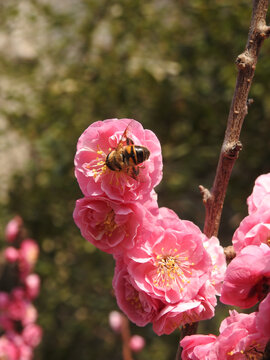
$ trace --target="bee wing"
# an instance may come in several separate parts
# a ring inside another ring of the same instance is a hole
[[[131,120],[125,129],[121,137],[119,142],[118,142],[116,150],[117,150],[122,147],[126,145],[127,145],[128,140],[130,140],[132,144],[134,142],[129,138],[130,130],[131,125],[132,127],[132,123],[133,121]]]

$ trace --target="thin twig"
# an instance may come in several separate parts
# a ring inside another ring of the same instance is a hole
[[[129,321],[126,316],[122,315],[121,331],[122,341],[122,350],[123,360],[133,360],[129,342],[130,342],[130,332]]]
[[[251,22],[247,43],[244,52],[237,57],[236,62],[238,69],[238,74],[234,94],[231,105],[227,123],[227,127],[224,140],[220,154],[219,160],[213,186],[210,192],[201,186],[200,189],[203,194],[203,200],[205,204],[206,212],[204,232],[208,237],[217,236],[219,228],[220,220],[226,191],[233,167],[242,147],[241,142],[239,141],[242,125],[248,111],[248,105],[250,105],[250,101],[248,101],[248,96],[257,63],[259,51],[263,41],[270,33],[270,27],[266,25],[266,15],[268,8],[268,0],[254,0]]]

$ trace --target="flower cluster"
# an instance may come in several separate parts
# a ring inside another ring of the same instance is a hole
[[[237,359],[241,360],[250,359],[262,359],[265,347],[269,338],[264,333],[260,324],[260,308],[258,313],[244,314],[238,313],[234,310],[230,312],[230,316],[221,322],[220,331],[219,336],[211,335],[198,335],[186,336],[181,342],[181,346],[183,347],[182,358],[184,360],[201,360],[205,359],[218,360]],[[268,317],[269,315],[269,299],[265,305],[268,307]],[[269,323],[269,316],[268,318],[268,325]]]
[[[263,299],[269,291],[270,285],[270,225],[270,173],[261,176],[257,179],[252,193],[247,201],[248,205],[249,215],[241,222],[239,227],[235,232],[233,238],[233,244],[236,254],[236,256],[229,265],[226,274],[221,294],[221,300],[223,303],[237,306],[244,308],[249,308],[253,306]]]
[[[77,201],[73,216],[75,222],[80,229],[82,236],[101,250],[113,255],[116,262],[113,286],[118,305],[125,314],[140,327],[152,322],[154,331],[159,335],[169,334],[178,327],[199,320],[211,318],[214,314],[214,309],[226,268],[225,256],[217,238],[213,237],[209,239],[190,221],[182,220],[170,209],[158,207],[157,195],[154,189],[159,183],[162,177],[162,159],[160,143],[157,138],[150,130],[145,130],[138,121],[127,119],[111,119],[91,124],[79,138],[75,160],[75,174],[84,197]]]
[[[0,338],[0,358],[11,360],[29,360],[33,359],[33,349],[40,343],[42,336],[42,330],[40,326],[36,324],[37,316],[37,311],[32,302],[38,296],[40,287],[40,279],[38,275],[33,273],[33,270],[38,257],[39,251],[37,243],[32,239],[24,238],[23,220],[19,217],[16,217],[9,222],[6,228],[6,240],[13,245],[7,247],[3,254],[6,264],[4,271],[1,273],[4,275],[0,280],[1,284],[0,299],[0,329],[3,334]]]
[[[243,219],[233,236],[233,246],[237,255],[228,266],[222,286],[220,299],[223,303],[240,307],[244,309],[249,308],[259,303],[258,311],[248,314],[239,314],[234,310],[229,317],[222,322],[219,336],[210,335],[206,336],[200,335],[194,335],[186,337],[181,341],[183,352],[182,358],[186,360],[207,359],[215,360],[222,359],[263,359],[265,347],[270,339],[270,296],[269,292],[270,284],[270,173],[257,178],[253,191],[247,200],[249,215]]]

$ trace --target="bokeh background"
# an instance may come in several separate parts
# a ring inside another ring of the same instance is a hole
[[[237,73],[233,62],[243,50],[246,42],[251,10],[251,0],[218,0],[209,2],[198,0],[10,0],[0,2],[1,23],[0,36],[0,199],[1,247],[4,246],[4,224],[17,213],[22,216],[31,236],[37,240],[41,249],[40,258],[36,269],[42,280],[42,291],[36,302],[39,312],[39,322],[44,330],[44,338],[36,353],[35,359],[68,360],[90,360],[121,359],[121,342],[108,326],[108,313],[117,308],[111,286],[114,264],[111,256],[100,252],[82,238],[72,219],[75,200],[82,196],[74,176],[73,161],[77,139],[86,127],[94,121],[116,117],[134,118],[156,133],[162,145],[164,165],[164,177],[157,189],[160,205],[172,208],[184,219],[192,220],[202,228],[204,219],[204,209],[198,188],[199,183],[211,188],[213,180]],[[225,203],[219,240],[225,245],[230,243],[233,232],[247,212],[246,201],[257,176],[270,171],[270,80],[270,44],[267,40],[263,45],[250,95],[254,100],[244,124],[241,139],[244,146],[233,172]],[[141,360],[152,358],[157,360],[174,358],[179,334],[157,337],[150,326],[141,329],[131,325],[131,332],[145,336],[147,347],[134,357]],[[219,309],[216,318],[200,325],[200,331],[215,333],[225,310]]]

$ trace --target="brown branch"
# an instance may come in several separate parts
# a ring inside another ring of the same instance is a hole
[[[184,325],[181,329],[180,340],[180,341],[186,336],[192,335],[196,333],[197,331],[198,326],[198,322],[194,322],[194,323]],[[181,359],[182,349],[179,342],[178,351],[177,349],[176,359],[174,360],[179,360]]]
[[[224,141],[221,150],[215,178],[211,192],[201,186],[200,189],[203,194],[203,202],[205,203],[206,213],[204,229],[204,233],[209,237],[213,236],[217,236],[226,192],[231,173],[236,160],[242,147],[241,143],[239,140],[243,122],[247,114],[250,103],[248,96],[257,63],[259,51],[264,39],[270,35],[270,27],[266,25],[266,15],[268,8],[268,0],[253,0],[253,8],[251,22],[246,47],[243,53],[238,56],[236,60],[236,64],[238,68],[238,74],[234,94],[231,105],[228,118]]]
[[[122,315],[121,314],[122,318],[121,327],[122,345],[122,350],[123,360],[133,360],[132,355],[132,353],[130,347],[130,334],[129,321],[126,316]]]
[[[251,21],[247,43],[244,52],[237,57],[236,62],[238,73],[233,97],[230,108],[224,140],[222,146],[212,189],[210,191],[201,185],[199,186],[205,206],[206,212],[204,228],[204,233],[209,237],[218,235],[221,215],[228,184],[233,167],[239,155],[242,145],[239,139],[243,122],[248,112],[248,106],[252,104],[253,100],[249,100],[248,96],[255,71],[260,48],[264,39],[270,36],[270,26],[266,26],[266,16],[268,8],[268,0],[253,0],[253,5]],[[232,247],[225,249],[225,254],[228,261],[233,258],[234,251]],[[197,333],[197,323],[190,324],[189,335]],[[181,360],[182,349],[179,343],[176,360]],[[188,334],[183,331],[180,338],[181,339]]]

